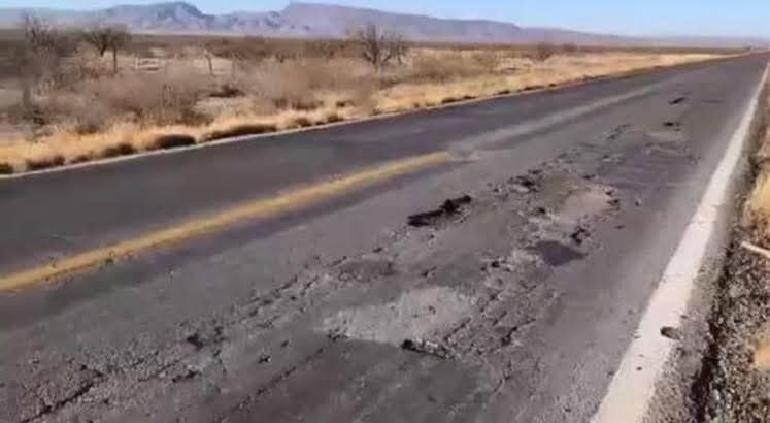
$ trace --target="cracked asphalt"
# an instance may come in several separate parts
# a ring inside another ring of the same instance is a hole
[[[407,175],[268,220],[245,221],[229,229],[73,276],[56,284],[0,294],[0,421],[379,422],[584,422],[594,414],[631,338],[643,311],[766,67],[767,56],[751,56],[607,80],[561,90],[492,100],[353,125],[252,140],[113,164],[0,181],[0,267],[3,273],[112,242],[249,199],[391,160],[446,150],[463,159]]]

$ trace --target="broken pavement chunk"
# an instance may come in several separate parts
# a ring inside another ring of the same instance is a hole
[[[468,195],[464,195],[453,199],[448,199],[437,209],[424,213],[409,216],[408,221],[409,226],[418,227],[423,227],[432,225],[442,218],[450,217],[458,214],[462,206],[471,202],[472,198]]]
[[[539,175],[539,172],[530,172],[530,174],[524,175],[520,175],[509,179],[508,183],[514,191],[524,194],[532,192],[537,192],[539,189],[539,184],[533,176]]]
[[[453,356],[452,352],[446,347],[427,340],[419,339],[408,339],[410,338],[404,340],[401,346],[402,349],[413,352],[430,355],[443,359],[447,359]]]
[[[664,122],[663,127],[671,129],[675,131],[680,131],[681,129],[681,123],[677,121],[666,121],[668,122]]]
[[[680,339],[680,333],[678,329],[673,327],[669,327],[667,326],[662,328],[661,329],[661,335],[667,338],[671,339],[676,340]]]
[[[570,235],[570,237],[576,245],[582,245],[585,241],[591,237],[590,231],[584,225],[579,225]]]

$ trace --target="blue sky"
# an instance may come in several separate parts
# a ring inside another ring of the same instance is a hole
[[[422,13],[449,18],[480,18],[507,21],[527,26],[548,26],[582,30],[635,35],[676,35],[687,34],[710,35],[757,36],[770,37],[770,1],[764,0],[501,0],[329,0],[334,3],[378,8],[388,10]],[[50,7],[79,9],[109,6],[120,3],[152,3],[156,0],[0,0],[0,7]],[[238,10],[270,10],[279,9],[287,4],[288,0],[190,0],[205,12],[217,13]]]

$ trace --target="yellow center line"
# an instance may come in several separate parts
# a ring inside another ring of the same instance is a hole
[[[95,267],[162,246],[189,239],[221,229],[247,219],[264,219],[307,206],[346,192],[374,185],[392,178],[432,166],[448,162],[452,159],[448,152],[438,152],[390,162],[324,182],[292,190],[271,198],[259,199],[235,206],[212,216],[194,219],[109,246],[80,253],[28,269],[5,275],[0,275],[0,291],[16,290],[38,284],[51,283],[57,278]]]

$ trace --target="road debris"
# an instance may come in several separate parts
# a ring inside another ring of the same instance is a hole
[[[200,370],[192,367],[188,367],[178,374],[172,377],[172,383],[178,383],[191,380],[196,378],[200,376],[201,374]]]
[[[417,353],[431,355],[443,359],[448,359],[453,357],[454,355],[450,349],[446,347],[433,342],[422,339],[414,339],[406,338],[401,345],[401,348],[405,350]]]
[[[666,121],[668,122],[664,122],[663,126],[666,128],[672,129],[676,131],[679,131],[681,128],[681,123],[677,121]]]
[[[628,124],[624,124],[618,126],[611,131],[607,137],[608,142],[609,141],[613,141],[617,139],[625,133],[625,132],[632,126]]]
[[[437,209],[424,213],[409,216],[408,221],[409,226],[416,227],[424,227],[436,224],[440,219],[455,216],[461,211],[463,205],[469,204],[473,199],[468,195],[464,195],[453,199],[448,199]]]
[[[223,326],[215,326],[208,334],[197,331],[192,333],[185,338],[185,341],[199,351],[210,345],[218,345],[225,341],[224,330]]]
[[[667,326],[662,328],[661,329],[661,335],[667,338],[674,340],[679,340],[680,338],[680,333],[679,329],[672,327]]]
[[[513,177],[508,180],[508,184],[512,190],[521,194],[525,194],[539,191],[539,182],[533,177],[540,173],[538,172],[530,172],[529,174]]]
[[[575,229],[570,235],[570,237],[577,246],[582,245],[585,241],[591,237],[591,234],[587,227],[583,225],[578,225]]]
[[[740,245],[741,248],[748,251],[759,255],[765,258],[770,259],[770,250],[765,249],[752,244],[744,240]]]

